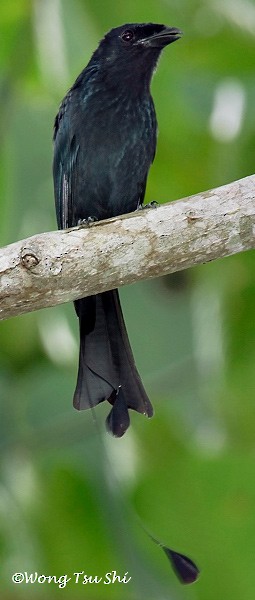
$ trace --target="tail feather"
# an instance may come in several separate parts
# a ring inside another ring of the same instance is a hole
[[[109,397],[118,388],[117,377],[112,360],[105,315],[103,309],[100,296],[93,296],[93,304],[90,297],[76,301],[75,306],[76,311],[79,318],[80,340],[79,362],[77,383],[74,395],[73,403],[75,408],[79,410],[92,408]]]
[[[143,386],[141,379],[136,367],[131,347],[129,341],[125,325],[119,298],[118,290],[113,290],[106,293],[104,300],[105,312],[108,316],[107,320],[109,340],[111,347],[113,360],[119,377],[119,385],[122,389],[128,407],[150,417],[153,415],[153,408]]]
[[[117,290],[112,290],[95,296],[76,301],[75,306],[80,324],[80,346],[79,365],[77,383],[74,398],[74,405],[78,410],[90,408],[105,400],[113,404],[113,408],[107,420],[107,426],[113,434],[119,437],[125,432],[129,425],[128,407],[150,417],[153,413],[152,406],[146,393],[135,365],[134,359],[128,338]]]
[[[118,437],[122,437],[128,428],[130,424],[130,419],[127,406],[125,400],[121,387],[115,395],[115,400],[112,408],[106,420],[106,425],[107,429],[113,436]]]

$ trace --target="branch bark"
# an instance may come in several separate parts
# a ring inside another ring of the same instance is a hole
[[[141,280],[163,275],[250,249],[255,248],[255,174],[219,188],[161,206],[156,209],[144,210],[93,224],[88,227],[78,227],[62,231],[39,234],[1,249],[0,256],[0,319],[59,304]]]

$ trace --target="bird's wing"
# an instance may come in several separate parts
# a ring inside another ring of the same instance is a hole
[[[74,221],[73,200],[75,196],[77,184],[78,163],[80,151],[79,134],[79,128],[74,126],[75,120],[74,115],[77,111],[77,103],[79,100],[79,90],[83,87],[83,111],[86,107],[86,101],[90,95],[89,91],[91,83],[96,75],[98,70],[97,66],[92,65],[85,68],[80,74],[62,102],[54,126],[54,151],[53,172],[56,210],[58,225],[59,228],[65,228],[77,225]]]
[[[55,142],[54,151],[53,172],[56,210],[58,226],[61,229],[77,225],[71,221],[73,212],[72,208],[75,191],[75,180],[77,169],[77,164],[79,152],[79,144],[75,135],[71,135],[69,121],[66,117],[67,105],[68,99],[62,105],[55,121],[54,140]]]

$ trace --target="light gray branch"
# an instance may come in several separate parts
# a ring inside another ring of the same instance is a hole
[[[131,214],[96,223],[91,226],[35,235],[30,238],[10,245],[0,250],[0,319],[59,304],[141,280],[159,276],[254,248],[255,244],[255,174],[219,188],[161,206],[155,209],[142,210]]]

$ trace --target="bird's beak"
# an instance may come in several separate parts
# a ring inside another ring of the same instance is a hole
[[[162,48],[167,45],[179,39],[183,35],[181,31],[177,28],[173,27],[165,27],[162,31],[154,34],[138,41],[137,45],[141,45],[144,47],[158,48]]]

